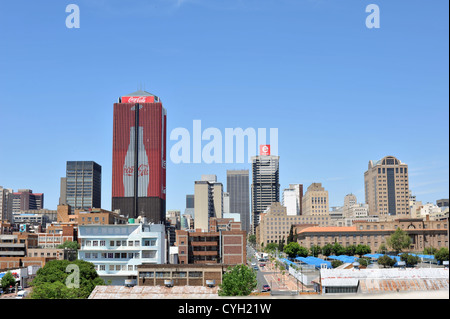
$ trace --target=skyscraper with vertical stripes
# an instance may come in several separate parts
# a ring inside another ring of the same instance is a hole
[[[163,223],[165,219],[166,197],[166,121],[167,113],[158,96],[145,91],[140,90],[120,97],[118,103],[114,103],[113,146],[112,199],[112,210],[120,209],[120,213],[126,216],[136,218],[140,216],[146,217],[149,222],[158,223]]]
[[[256,228],[259,224],[260,214],[264,212],[266,208],[275,202],[280,202],[279,165],[279,156],[270,155],[270,153],[265,153],[269,155],[261,155],[252,157],[252,184],[251,188],[252,196],[252,232],[255,233]]]
[[[240,215],[240,220],[242,229],[249,233],[251,230],[250,218],[250,214],[249,175],[249,170],[227,170],[227,193],[229,193],[229,213],[236,213]]]

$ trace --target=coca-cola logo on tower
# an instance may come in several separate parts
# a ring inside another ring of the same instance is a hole
[[[146,164],[141,164],[140,166],[139,164],[138,175],[139,176],[145,176],[149,175],[149,166]],[[123,171],[123,175],[126,176],[133,176],[134,174],[134,165],[132,166],[124,166]]]

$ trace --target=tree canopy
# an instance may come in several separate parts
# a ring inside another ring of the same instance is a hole
[[[381,265],[385,268],[387,267],[391,267],[395,265],[396,261],[395,259],[388,257],[390,256],[384,255],[380,257],[379,257],[377,261],[377,263]]]
[[[443,247],[440,249],[434,254],[435,258],[440,262],[444,261],[448,261],[449,259],[449,252],[448,248],[444,247]]]
[[[38,270],[37,274],[31,284],[33,288],[29,298],[36,299],[86,299],[97,285],[105,285],[104,280],[100,278],[94,268],[94,264],[81,260],[70,261],[66,260],[53,260],[46,263],[44,267]],[[68,277],[76,275],[79,278],[78,287],[72,287],[67,285]],[[73,271],[71,267],[78,267],[79,271],[79,276]]]
[[[397,228],[395,232],[390,236],[387,239],[387,245],[393,249],[397,254],[401,252],[404,249],[409,247],[412,241],[409,235],[401,229]]]
[[[2,278],[0,284],[2,288],[6,290],[6,288],[13,287],[15,286],[16,280],[12,274],[11,271],[7,271],[5,275]]]
[[[233,267],[229,267],[227,272],[223,276],[222,282],[219,286],[218,296],[246,296],[250,294],[257,286],[256,273],[252,269],[245,265],[240,264]]]

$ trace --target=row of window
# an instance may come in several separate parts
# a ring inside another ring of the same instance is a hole
[[[109,243],[109,247],[119,247],[123,246],[132,247],[140,247],[141,245],[141,241],[139,240],[110,240]],[[106,240],[82,240],[82,241],[81,245],[87,247],[95,247],[99,246],[104,247],[106,246]],[[142,242],[142,246],[156,246],[157,243],[157,239],[143,239]]]
[[[166,272],[162,271],[164,272],[140,272],[139,275],[140,278],[188,278],[186,277],[193,278],[202,278],[203,276],[202,272],[198,271],[175,271],[171,272],[167,271]]]
[[[140,253],[138,252],[130,252],[112,253],[88,252],[84,252],[84,259],[100,259],[98,258],[105,259],[134,259],[132,258],[139,259],[140,257]],[[157,253],[155,249],[150,251],[142,251],[142,258],[155,258]]]
[[[132,270],[137,271],[138,269],[138,265],[112,265],[98,264],[94,264],[94,267],[96,271],[106,271],[107,268],[110,271],[134,271]]]

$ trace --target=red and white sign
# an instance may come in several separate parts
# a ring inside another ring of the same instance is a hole
[[[155,103],[154,96],[124,96],[121,98],[121,102],[124,103]]]
[[[260,145],[260,155],[270,155],[270,145]]]

